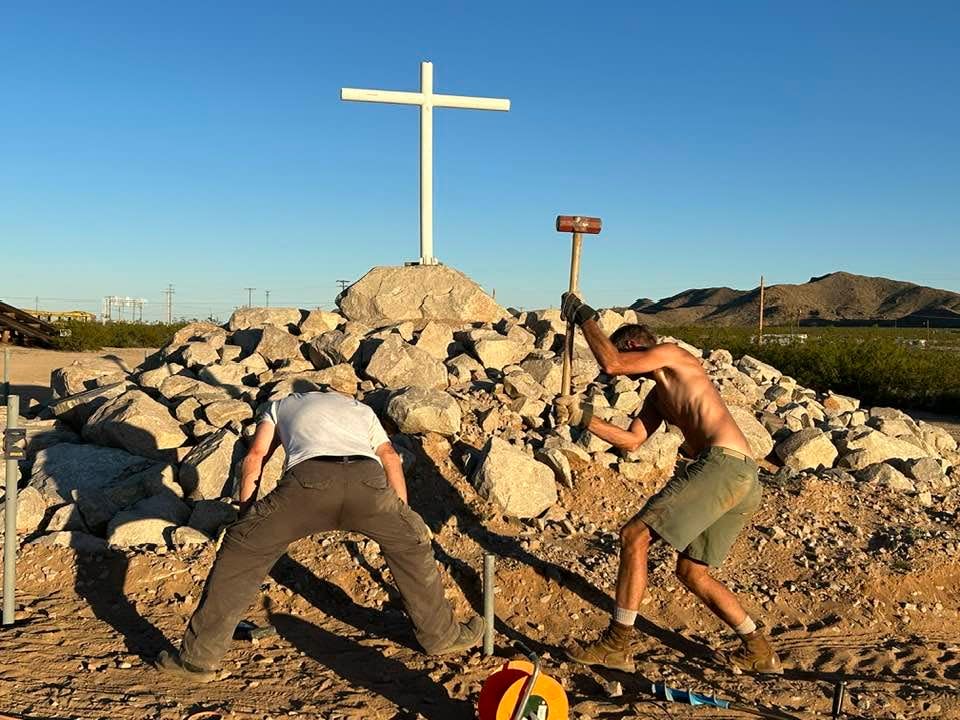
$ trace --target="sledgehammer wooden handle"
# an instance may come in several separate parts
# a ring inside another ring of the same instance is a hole
[[[596,217],[578,216],[561,216],[556,217],[556,228],[558,232],[573,232],[573,237],[569,284],[569,293],[578,292],[578,287],[582,242],[582,234],[599,234],[602,228],[602,220]],[[561,389],[562,395],[570,395],[572,391],[572,363],[575,327],[571,318],[568,322],[564,346]]]

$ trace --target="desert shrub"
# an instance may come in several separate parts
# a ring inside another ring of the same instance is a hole
[[[61,350],[80,351],[93,351],[108,347],[117,347],[121,348],[134,347],[156,348],[167,344],[177,330],[183,327],[185,323],[166,324],[162,323],[88,323],[68,321],[57,326],[69,331],[69,335],[58,338],[56,347]]]
[[[822,392],[829,390],[861,398],[867,406],[886,405],[960,415],[960,353],[956,350],[960,334],[943,330],[928,336],[923,330],[908,331],[883,328],[802,328],[809,337],[804,344],[781,345],[770,343],[758,346],[752,338],[754,331],[744,328],[725,328],[681,327],[659,329],[661,333],[673,335],[702,348],[727,348],[736,357],[749,354],[776,367],[802,384]],[[924,349],[904,344],[903,339],[929,337],[929,347]]]

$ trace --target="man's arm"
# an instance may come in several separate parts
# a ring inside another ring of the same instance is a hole
[[[586,320],[580,327],[588,344],[603,372],[608,375],[635,375],[647,373],[668,366],[677,360],[676,351],[685,352],[675,345],[668,343],[657,345],[649,349],[620,352],[603,332],[595,320]]]
[[[375,452],[382,464],[388,484],[392,487],[401,500],[406,504],[408,499],[407,490],[402,465],[402,459],[390,442],[385,442],[375,448]]]
[[[263,467],[266,462],[279,444],[279,437],[275,434],[276,427],[274,423],[267,421],[261,421],[257,426],[256,431],[242,463],[241,481],[239,494],[240,512],[245,512],[256,499]]]
[[[587,429],[601,439],[624,451],[631,452],[637,449],[659,428],[663,421],[662,417],[655,407],[649,395],[641,411],[626,430],[596,417],[591,419]]]

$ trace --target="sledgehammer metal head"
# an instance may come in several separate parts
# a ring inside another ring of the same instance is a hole
[[[594,217],[561,215],[556,217],[556,230],[559,232],[568,232],[592,234],[600,234],[602,227],[602,222],[601,218]]]
[[[602,227],[602,219],[595,217],[562,215],[556,217],[556,228],[558,232],[572,232],[572,250],[569,283],[569,293],[577,292],[582,242],[582,234],[600,234]],[[573,322],[569,320],[564,347],[561,391],[562,395],[570,395],[572,390],[572,363],[574,332]]]

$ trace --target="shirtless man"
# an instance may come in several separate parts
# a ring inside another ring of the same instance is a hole
[[[708,568],[720,566],[741,529],[759,506],[761,496],[756,463],[746,440],[699,361],[674,343],[659,344],[655,335],[644,325],[625,325],[607,339],[597,323],[597,313],[574,294],[563,293],[561,315],[579,325],[604,374],[651,378],[657,383],[627,430],[593,416],[593,407],[578,396],[559,397],[555,406],[557,420],[589,431],[620,449],[633,452],[665,421],[680,428],[685,439],[685,448],[697,460],[679,471],[620,531],[621,553],[616,589],[616,607],[610,626],[597,641],[567,650],[571,661],[633,672],[632,646],[638,638],[633,626],[647,587],[648,552],[650,545],[661,538],[679,552],[675,575],[703,604],[737,633],[743,644],[729,659],[740,668],[751,672],[782,673],[780,661],[760,627],[749,617],[734,594],[709,574]]]

